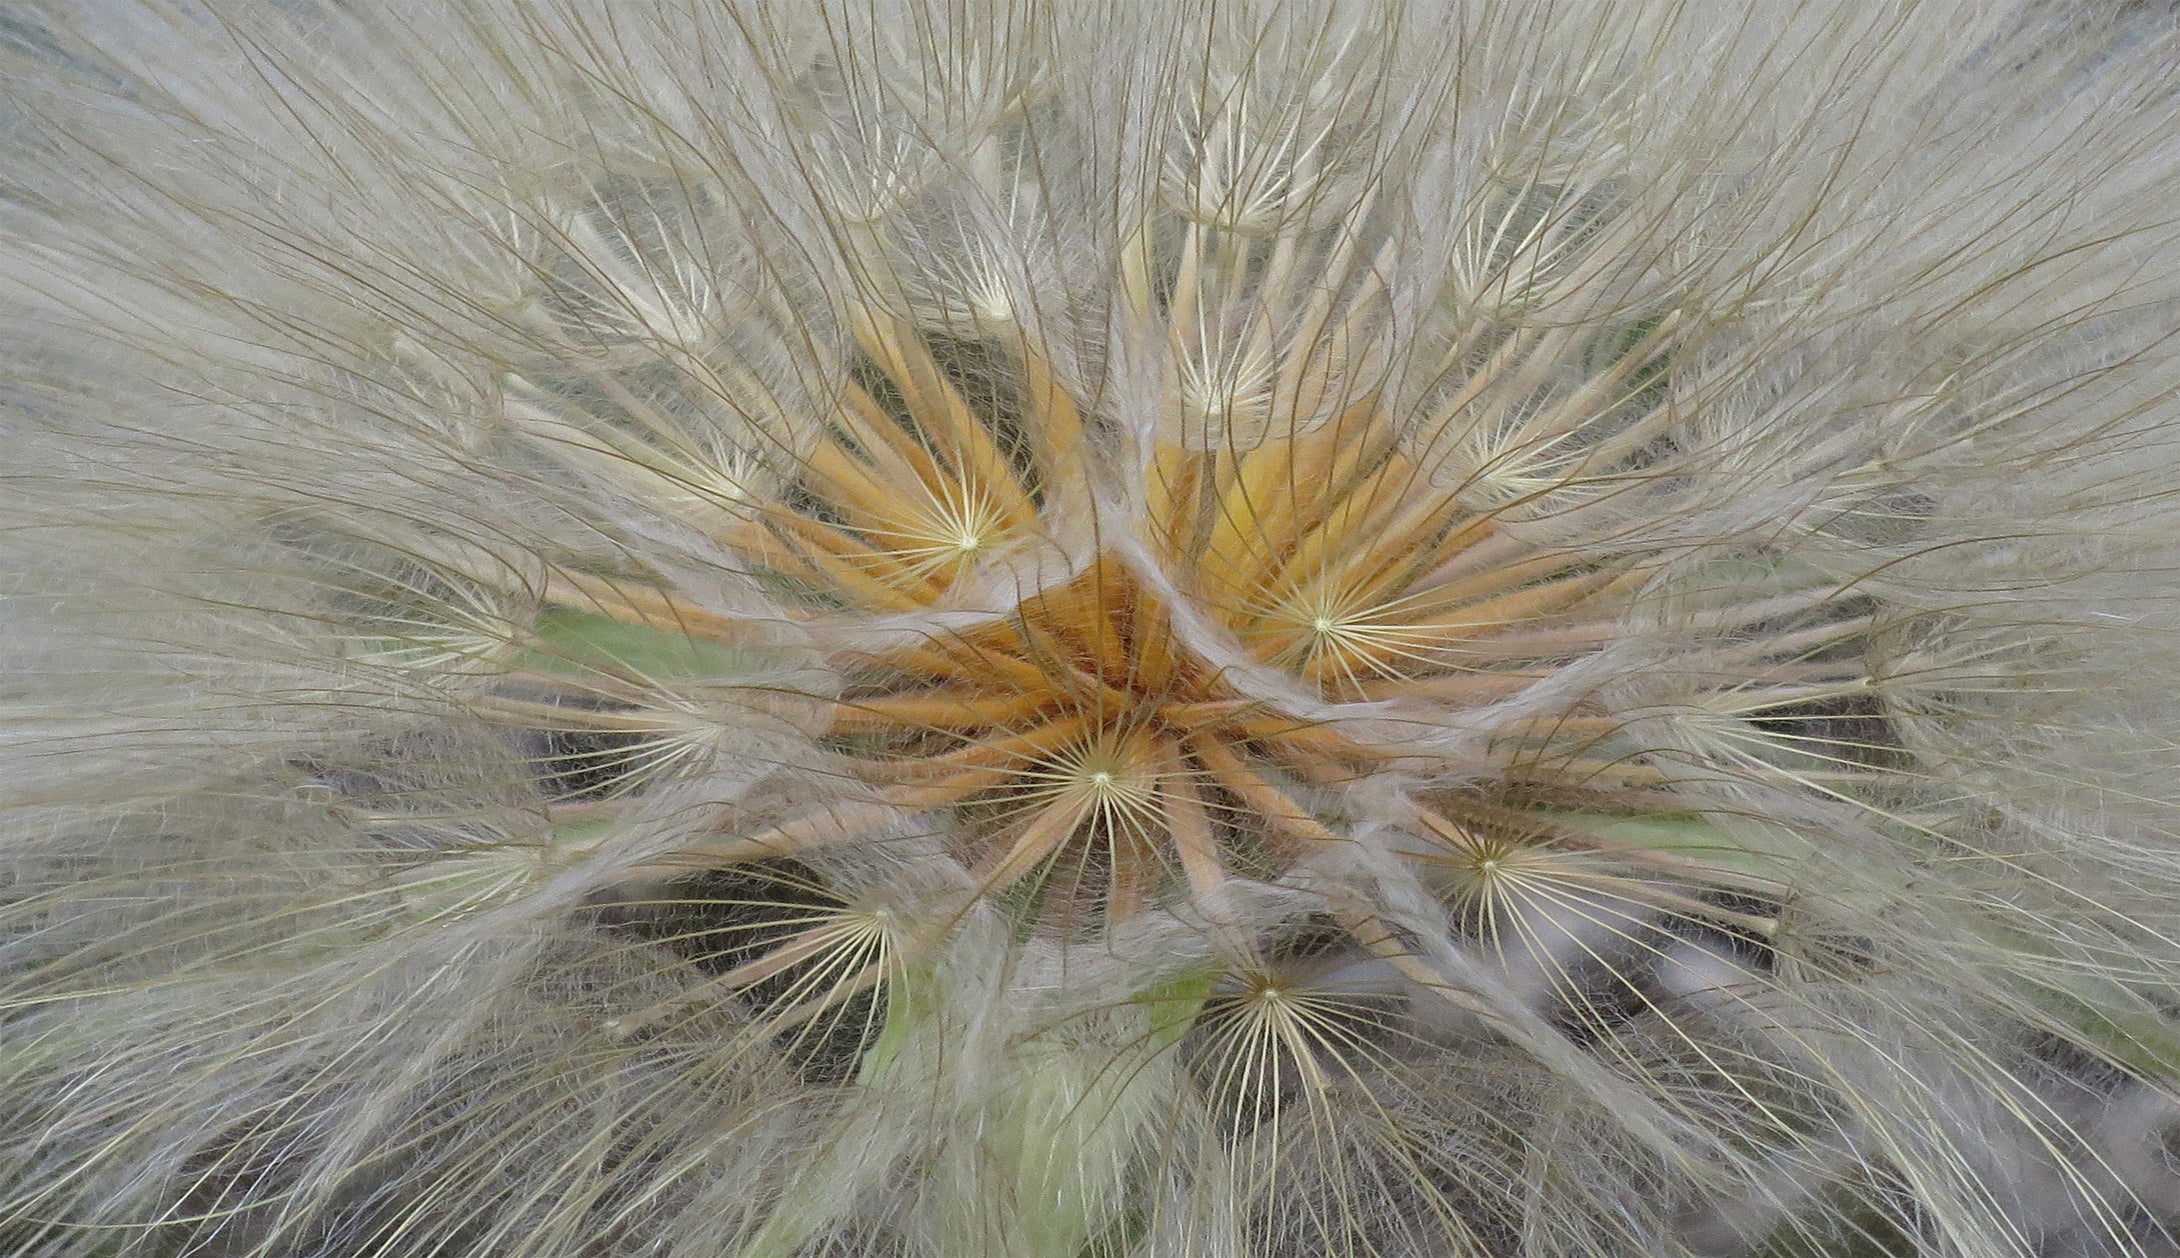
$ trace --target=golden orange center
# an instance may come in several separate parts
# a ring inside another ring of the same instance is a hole
[[[1641,566],[1536,549],[1507,537],[1492,515],[1466,509],[1404,454],[1373,396],[1302,432],[1267,436],[1239,453],[1159,442],[1145,479],[1142,548],[1163,571],[1163,597],[1129,557],[1111,547],[995,618],[863,660],[830,722],[834,745],[880,793],[877,809],[795,822],[747,842],[773,851],[848,838],[883,815],[955,808],[961,853],[986,894],[1030,883],[1047,918],[1067,925],[1090,908],[1124,921],[1175,886],[1209,910],[1230,875],[1270,876],[1338,835],[1321,816],[1323,791],[1354,779],[1388,754],[1292,707],[1412,699],[1443,708],[1499,699],[1536,679],[1540,664],[1602,641],[1620,601],[1649,575]],[[923,343],[904,326],[866,315],[858,331],[884,385],[851,387],[793,487],[770,500],[730,540],[754,562],[799,584],[822,609],[867,613],[942,609],[959,583],[1038,537],[1084,526],[1086,419],[1030,345],[1015,347],[1016,400],[972,407]],[[1288,684],[1294,705],[1240,685],[1218,652]],[[1204,652],[1187,647],[1163,598],[1187,599]],[[1506,752],[1505,772],[1539,759],[1534,742]],[[1424,834],[1460,833],[1460,823],[1427,814]],[[1628,786],[1628,774],[1598,767],[1598,789]],[[1582,723],[1562,716],[1551,736],[1563,738]]]

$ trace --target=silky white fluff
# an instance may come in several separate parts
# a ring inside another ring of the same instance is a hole
[[[2170,26],[2121,4],[1010,0],[350,3],[117,0],[1,16],[0,749],[0,1243],[30,1254],[1106,1256],[2173,1253],[2180,1193],[2158,1150],[2180,1061],[2180,722],[2179,114]],[[1009,630],[1119,640],[1058,664],[1024,644],[995,680],[944,655]],[[1200,693],[1147,692],[1148,642],[1198,668]],[[1381,562],[1415,568],[1373,605]],[[1085,589],[1125,610],[1055,611]]]

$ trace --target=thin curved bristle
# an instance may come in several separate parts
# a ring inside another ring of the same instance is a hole
[[[29,1254],[975,1256],[2144,1255],[2171,1249],[2180,1201],[2163,1149],[2180,1062],[2174,499],[2179,120],[2169,24],[2124,5],[1216,2],[231,4],[224,0],[55,1],[0,21],[0,304],[9,360],[0,577],[0,1114],[0,1247]]]

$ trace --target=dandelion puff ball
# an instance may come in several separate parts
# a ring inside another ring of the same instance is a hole
[[[2171,1255],[2180,1214],[2180,837],[2180,108],[2170,16],[2123,4],[1397,0],[538,0],[110,0],[0,15],[0,482],[0,1249],[33,1256],[1187,1258]]]

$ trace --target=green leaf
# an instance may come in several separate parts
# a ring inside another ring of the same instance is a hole
[[[939,1006],[935,977],[926,971],[904,971],[888,978],[884,984],[887,1006],[879,1034],[866,1051],[856,1081],[864,1086],[884,1081],[914,1033]]]
[[[2151,1080],[2180,1080],[2180,1028],[2142,1002],[2115,980],[2084,977],[2061,985],[2032,981],[2030,999],[2045,1012],[2078,1035],[2083,1045],[2096,1049],[2115,1062]]]
[[[624,823],[621,819],[609,818],[597,820],[569,822],[552,825],[547,832],[547,843],[554,848],[573,849],[587,853],[603,847],[607,838],[623,827]]]
[[[1816,850],[1809,840],[1782,826],[1741,818],[1718,818],[1696,815],[1612,814],[1551,811],[1538,814],[1539,818],[1558,828],[1595,838],[1610,846],[1663,853],[1728,872],[1754,876],[1781,883],[1792,881],[1796,867]]]
[[[1148,1016],[1152,1035],[1161,1044],[1170,1045],[1178,1042],[1189,1030],[1211,992],[1219,971],[1213,970],[1183,976],[1145,989],[1134,997],[1135,1002],[1144,1007]]]
[[[532,632],[539,648],[525,653],[522,665],[535,671],[565,675],[606,671],[652,678],[712,677],[748,673],[761,667],[763,661],[756,653],[694,638],[672,629],[633,624],[599,614],[556,608],[541,615]]]

